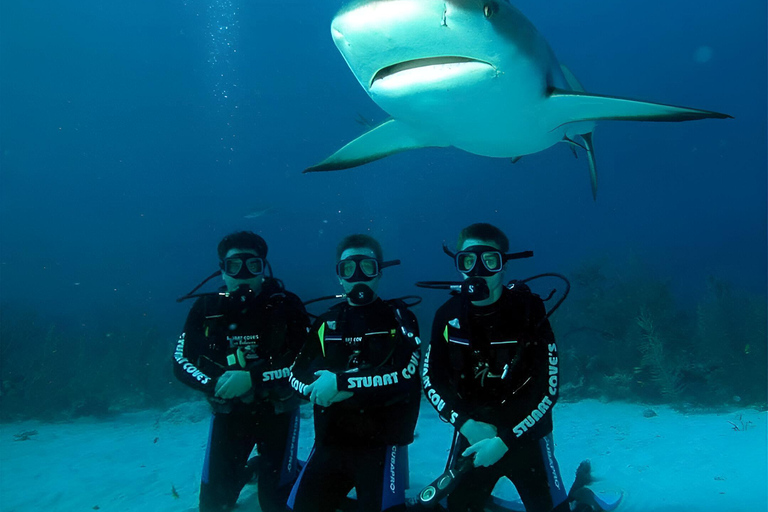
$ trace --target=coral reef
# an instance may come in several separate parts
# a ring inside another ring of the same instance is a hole
[[[751,404],[757,406],[766,403],[766,298],[738,291],[726,282],[713,277],[708,278],[706,293],[698,299],[695,309],[681,307],[674,299],[670,286],[633,259],[618,266],[604,259],[584,263],[571,273],[572,295],[552,320],[561,353],[562,393],[564,399],[576,400],[581,398],[620,399],[648,402],[667,402],[680,407],[713,407]]]
[[[0,305],[0,352],[2,356],[0,370],[0,420],[7,421],[29,418],[63,420],[84,416],[103,417],[123,411],[160,407],[191,394],[172,376],[170,357],[175,336],[172,332],[162,335],[139,314],[126,314],[101,322],[94,322],[91,328],[83,329],[81,324],[53,318],[41,318],[41,313],[21,305],[5,302]]]

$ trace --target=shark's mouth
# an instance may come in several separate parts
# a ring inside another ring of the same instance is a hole
[[[411,72],[415,75],[426,76],[430,74],[430,70],[434,70],[450,68],[456,70],[468,64],[475,68],[479,65],[494,68],[491,64],[487,62],[470,58],[455,56],[444,56],[442,57],[434,57],[409,60],[385,67],[376,72],[370,83],[371,88],[378,81],[383,81],[393,77],[399,73]]]

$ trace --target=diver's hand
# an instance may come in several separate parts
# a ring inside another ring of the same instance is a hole
[[[323,407],[327,407],[332,404],[346,399],[352,396],[352,392],[344,391],[339,392],[337,385],[336,374],[327,370],[321,370],[314,373],[319,378],[307,387],[305,393],[309,395],[310,401],[314,404]]]
[[[467,448],[462,454],[464,456],[470,456],[474,453],[474,463],[475,467],[485,466],[484,467],[493,465],[501,459],[507,452],[508,448],[504,442],[498,437],[492,437],[480,441]]]
[[[460,429],[460,433],[467,439],[470,445],[473,445],[482,440],[492,438],[497,435],[497,431],[496,427],[490,424],[470,419],[464,423]]]
[[[331,404],[334,403],[340,402],[352,397],[353,393],[349,391],[345,391],[344,390],[337,392],[337,394],[332,397],[330,401]]]
[[[251,375],[248,371],[237,370],[235,371],[227,371],[217,379],[215,390],[215,396],[224,399],[230,399],[239,397],[249,392],[252,387]]]

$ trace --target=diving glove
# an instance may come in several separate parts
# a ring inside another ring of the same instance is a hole
[[[492,438],[484,439],[468,447],[462,454],[462,456],[470,456],[474,453],[474,463],[475,467],[484,466],[485,467],[493,465],[501,459],[509,449],[504,442],[498,437]]]
[[[460,433],[466,438],[470,445],[473,445],[482,440],[485,439],[496,437],[497,433],[496,427],[490,424],[483,422],[470,419],[464,423],[460,429]]]
[[[216,381],[215,396],[224,399],[231,399],[239,397],[249,392],[252,387],[251,377],[249,371],[238,370],[233,371],[227,371]]]

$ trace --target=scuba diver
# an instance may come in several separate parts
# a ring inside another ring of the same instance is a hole
[[[281,282],[271,276],[271,268],[266,259],[268,248],[264,239],[255,233],[242,231],[227,235],[218,245],[220,269],[181,300],[196,297],[175,350],[173,365],[175,375],[181,382],[204,393],[213,409],[213,413],[202,475],[199,504],[202,512],[232,510],[242,489],[255,473],[258,479],[258,498],[262,511],[282,512],[292,485],[298,473],[296,459],[299,422],[298,406],[300,402],[288,383],[289,367],[305,340],[310,324],[305,308],[297,296],[285,290]],[[218,293],[191,295],[208,280],[220,275],[226,286]],[[258,446],[257,468],[249,467],[248,458],[254,446]]]
[[[362,512],[389,511],[405,511],[405,492],[408,470],[407,446],[413,442],[421,395],[419,375],[420,343],[416,317],[402,300],[382,300],[377,294],[383,269],[400,261],[383,261],[381,245],[368,235],[350,235],[339,243],[336,255],[336,271],[347,300],[332,307],[317,319],[305,344],[291,369],[291,383],[295,390],[314,404],[315,444],[295,484],[288,501],[288,507],[295,512],[332,512],[345,505],[347,495],[353,487],[356,491],[356,507]]]
[[[499,478],[506,477],[514,484],[527,512],[570,511],[568,496],[554,453],[552,410],[559,396],[558,351],[542,299],[521,282],[504,283],[504,269],[506,261],[532,256],[532,252],[508,254],[509,242],[505,234],[492,224],[480,223],[463,228],[459,236],[457,253],[453,254],[447,248],[464,280],[460,291],[436,311],[423,368],[423,386],[428,400],[443,419],[456,429],[447,467],[464,474],[454,481],[447,502],[448,512],[483,511]],[[427,495],[422,501],[427,503],[432,496]]]

